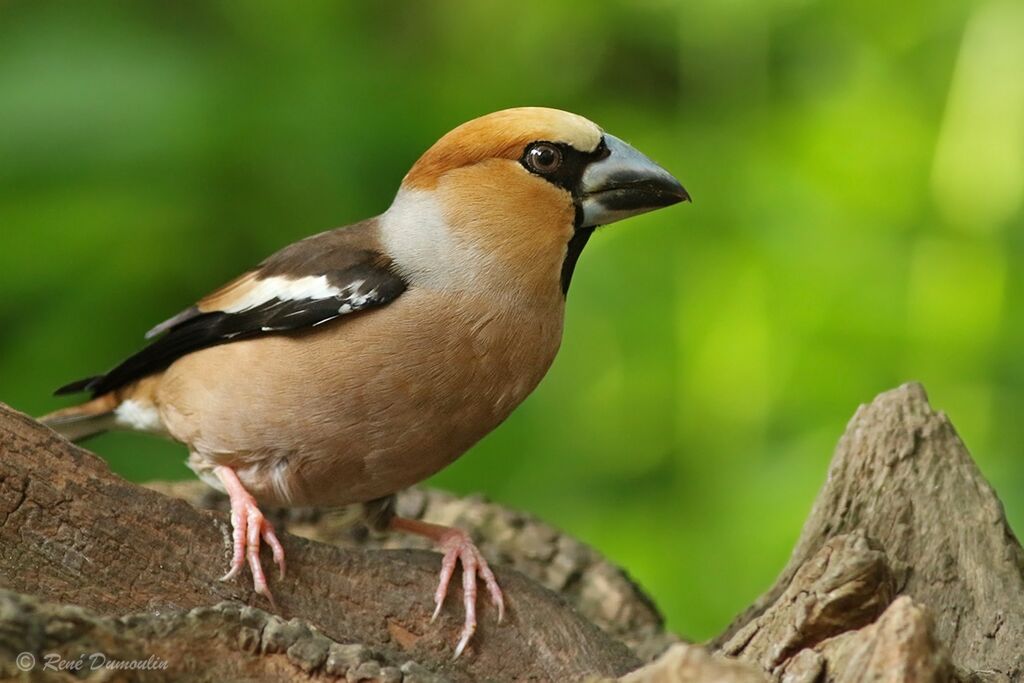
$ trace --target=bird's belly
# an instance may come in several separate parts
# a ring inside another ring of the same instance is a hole
[[[159,394],[161,411],[170,432],[191,448],[190,465],[202,476],[219,463],[235,468],[244,485],[259,501],[271,504],[331,506],[371,500],[399,491],[441,470],[504,420],[539,382],[557,351],[561,327],[518,320],[513,325],[487,318],[475,325],[421,320],[422,325],[388,325],[371,314],[328,329],[295,336],[266,337],[203,350],[181,359],[166,372]]]

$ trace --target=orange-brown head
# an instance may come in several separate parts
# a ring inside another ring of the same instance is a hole
[[[407,174],[392,206],[384,216],[382,235],[403,274],[414,284],[450,288],[487,282],[513,295],[564,296],[577,257],[595,227],[688,199],[686,192],[675,178],[642,154],[581,116],[555,109],[528,107],[500,111],[475,119],[452,130],[426,151]]]
[[[603,133],[598,126],[581,116],[560,110],[537,107],[525,107],[499,111],[464,123],[445,135],[426,151],[414,165],[403,181],[404,188],[433,189],[444,175],[450,171],[493,159],[519,161],[529,143],[547,141],[565,144],[581,152],[593,152],[600,143]]]

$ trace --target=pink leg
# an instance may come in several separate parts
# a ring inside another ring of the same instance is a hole
[[[390,523],[392,529],[420,535],[432,539],[444,553],[438,587],[435,593],[435,608],[432,621],[438,616],[447,594],[448,587],[457,563],[461,561],[463,568],[463,584],[465,621],[454,657],[460,657],[476,629],[476,600],[478,575],[483,579],[492,602],[498,611],[498,623],[502,621],[504,613],[503,595],[494,575],[485,559],[467,534],[457,529],[395,516]]]
[[[271,548],[274,561],[279,568],[281,579],[285,577],[285,563],[284,552],[271,524],[260,511],[255,500],[244,487],[233,470],[225,466],[218,466],[213,471],[224,486],[230,499],[233,534],[233,555],[229,572],[222,577],[221,581],[227,581],[238,575],[247,559],[253,578],[254,591],[266,597],[276,610],[276,606],[270,592],[259,556],[261,538]]]

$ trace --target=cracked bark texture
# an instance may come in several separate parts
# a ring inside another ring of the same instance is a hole
[[[0,582],[7,589],[54,603],[81,606],[100,616],[117,617],[133,613],[176,614],[230,600],[267,608],[252,591],[248,575],[227,583],[217,581],[227,565],[230,527],[226,515],[199,510],[188,504],[127,482],[112,474],[104,462],[23,415],[0,407]],[[273,584],[281,616],[299,618],[336,643],[357,643],[386,652],[393,661],[413,660],[449,680],[509,679],[570,680],[590,675],[620,675],[641,663],[627,647],[578,615],[561,597],[510,569],[495,568],[507,595],[506,623],[497,626],[493,609],[481,601],[480,625],[467,654],[453,662],[451,652],[464,616],[454,596],[436,623],[429,623],[439,566],[437,554],[416,550],[347,550],[285,534],[282,540],[289,559],[289,577]]]
[[[193,482],[150,485],[169,497],[128,484],[111,475],[102,462],[13,411],[0,409],[0,578],[9,592],[0,592],[0,678],[17,675],[10,662],[18,652],[76,654],[99,651],[121,659],[163,654],[191,680],[268,680],[429,681],[466,680],[620,680],[630,683],[928,681],[1024,681],[1024,554],[1007,525],[1000,503],[979,472],[944,414],[931,410],[921,386],[910,384],[881,395],[852,418],[791,560],[773,587],[710,644],[692,646],[665,632],[655,606],[624,574],[591,549],[538,520],[473,497],[462,499],[422,488],[400,495],[400,513],[469,529],[498,570],[512,603],[512,623],[497,628],[487,607],[470,656],[454,663],[448,659],[462,613],[452,599],[439,626],[427,624],[438,556],[413,549],[420,542],[400,535],[377,537],[333,514],[307,510],[276,512],[295,571],[277,590],[283,616],[268,614],[243,580],[221,585],[215,580],[227,559],[227,525],[222,498]],[[100,672],[95,680],[179,680],[179,675]]]
[[[592,548],[534,517],[490,502],[479,496],[460,498],[439,490],[418,487],[399,493],[395,510],[402,516],[460,528],[470,532],[491,565],[511,567],[551,590],[561,594],[584,617],[627,645],[644,661],[651,660],[680,639],[664,629],[663,619],[651,600],[627,575]],[[268,510],[267,514],[277,527],[297,536],[346,548],[400,549],[405,548],[432,549],[429,539],[403,534],[374,534],[343,512],[301,508]],[[228,497],[196,480],[176,482],[149,482],[146,487],[185,500],[199,508],[229,512]]]
[[[933,680],[1024,681],[1024,552],[1009,527],[1000,501],[980,472],[945,414],[932,409],[920,384],[908,384],[883,394],[856,412],[837,448],[825,482],[790,560],[773,587],[711,644],[716,651],[747,661],[785,681],[904,681]]]
[[[448,679],[433,673],[413,660],[400,661],[391,654],[379,652],[358,644],[338,644],[299,619],[288,620],[236,602],[225,602],[189,610],[153,611],[113,619],[79,607],[49,603],[8,591],[0,591],[0,655],[13,662],[21,652],[38,653],[38,679],[103,681],[116,680],[205,680],[215,681],[268,680],[374,680],[392,683],[440,683]],[[79,662],[82,675],[64,678],[44,668],[46,655],[52,659],[52,668],[59,668],[58,661]],[[111,660],[146,662],[146,669],[127,672],[107,663]],[[14,676],[17,666],[0,665],[0,676]],[[105,653],[106,660],[94,658],[94,653]]]

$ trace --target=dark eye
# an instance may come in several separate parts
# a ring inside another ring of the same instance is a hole
[[[539,174],[550,174],[556,171],[560,166],[562,162],[562,154],[558,147],[549,143],[541,143],[533,144],[526,152],[526,163],[529,169]]]

